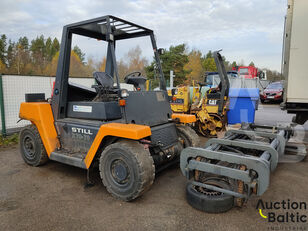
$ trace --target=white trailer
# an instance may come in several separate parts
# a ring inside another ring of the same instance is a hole
[[[308,72],[306,68],[308,68],[308,0],[288,0],[287,14],[285,18],[284,36],[283,43],[282,72],[286,80],[285,85],[284,102],[281,107],[291,113],[297,114],[292,121],[303,125],[308,119]]]

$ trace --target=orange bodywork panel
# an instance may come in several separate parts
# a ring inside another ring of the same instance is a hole
[[[84,162],[87,168],[89,168],[102,141],[105,136],[111,136],[125,138],[129,139],[138,140],[146,137],[151,136],[151,130],[149,126],[132,124],[110,123],[106,124],[102,124],[100,128],[87,154],[84,160]]]
[[[23,102],[25,103],[21,103],[19,115],[20,118],[23,119],[31,121],[37,128],[40,134],[43,143],[47,153],[50,157],[50,153],[54,151],[58,146],[59,148],[59,141],[57,137],[57,133],[54,124],[54,120],[50,104],[46,102],[39,102],[29,103]]]
[[[20,118],[31,121],[37,128],[39,132],[48,156],[57,148],[61,146],[60,145],[54,123],[54,120],[50,104],[43,102],[36,102],[34,103],[21,103],[19,115]],[[111,136],[137,140],[150,136],[151,136],[151,130],[149,126],[132,124],[110,123],[106,124],[102,124],[84,160],[86,167],[89,168],[98,149],[104,137]]]
[[[172,119],[175,120],[175,119],[179,119],[180,123],[185,123],[183,124],[190,123],[196,122],[196,118],[195,115],[187,114],[173,113],[172,115]]]

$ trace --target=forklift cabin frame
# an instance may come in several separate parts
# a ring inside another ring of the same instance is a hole
[[[106,41],[108,44],[107,50],[106,73],[116,79],[117,88],[119,89],[119,98],[121,87],[120,89],[119,75],[116,61],[115,50],[116,41],[126,39],[148,36],[150,36],[160,81],[160,89],[166,92],[166,86],[158,51],[153,31],[149,29],[110,15],[101,17],[72,24],[65,26],[64,25],[61,43],[60,52],[52,101],[52,108],[54,120],[62,119],[66,117],[67,109],[67,102],[68,84],[70,60],[72,40],[72,35],[75,34],[92,38]]]

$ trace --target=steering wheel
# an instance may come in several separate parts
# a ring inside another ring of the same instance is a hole
[[[137,71],[130,73],[125,76],[124,78],[125,82],[129,77],[137,77],[141,76],[141,72],[140,71]]]

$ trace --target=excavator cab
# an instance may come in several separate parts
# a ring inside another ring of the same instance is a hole
[[[25,97],[30,100],[21,104],[19,117],[29,121],[33,124],[20,131],[20,148],[21,154],[26,163],[33,166],[38,166],[45,163],[49,159],[84,169],[88,171],[98,165],[102,182],[110,193],[117,198],[127,201],[133,200],[144,193],[152,185],[156,173],[174,163],[178,163],[180,153],[183,147],[194,146],[198,145],[198,137],[187,124],[195,122],[195,117],[191,115],[184,115],[172,113],[168,99],[164,77],[153,31],[149,29],[110,15],[64,26],[55,83],[51,102],[36,102],[35,97]],[[153,50],[160,82],[160,91],[145,91],[144,85],[146,78],[141,76],[141,72],[133,72],[124,78],[126,83],[134,85],[134,91],[129,91],[121,87],[115,53],[116,41],[135,38],[144,36],[150,38]],[[94,39],[101,40],[107,43],[107,58],[105,72],[94,72],[93,77],[96,83],[90,88],[83,87],[69,82],[69,73],[72,38],[75,34]]]

